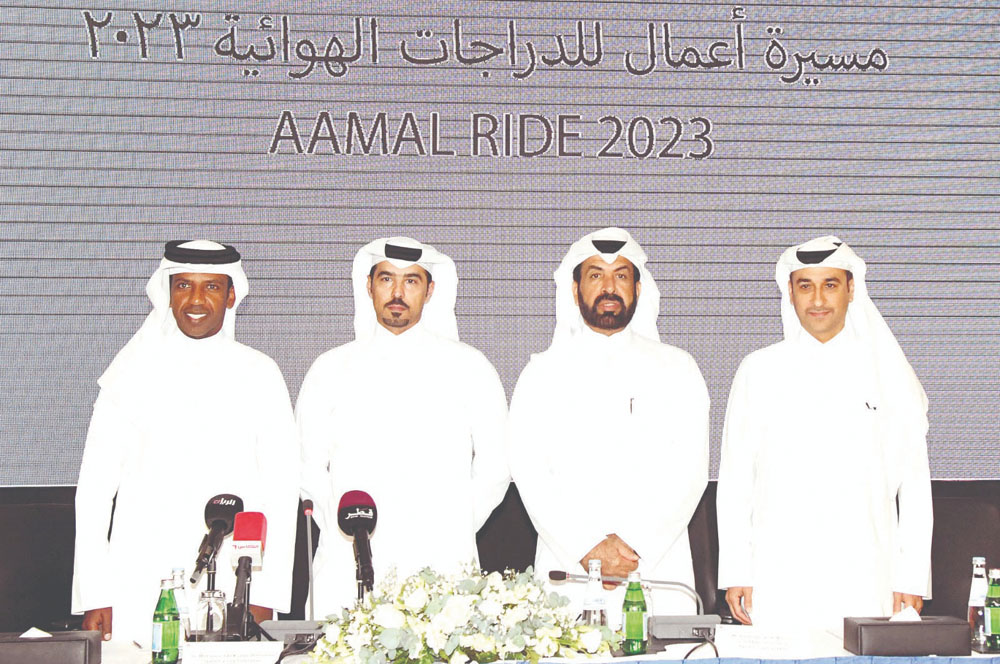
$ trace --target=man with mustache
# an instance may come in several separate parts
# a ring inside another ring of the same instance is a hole
[[[355,340],[319,356],[305,378],[296,407],[302,454],[302,496],[313,501],[321,533],[314,568],[314,602],[317,615],[323,616],[354,604],[357,594],[352,542],[338,531],[337,508],[343,493],[361,489],[373,497],[379,517],[371,542],[376,583],[394,567],[399,578],[429,566],[440,572],[452,571],[477,559],[476,533],[506,494],[510,476],[503,449],[507,399],[495,369],[479,351],[459,341],[454,310],[458,279],[453,260],[430,246],[404,236],[376,240],[363,247],[355,257],[352,275],[355,300]]]
[[[644,577],[694,584],[687,526],[708,481],[708,390],[694,359],[683,350],[661,343],[656,325],[660,294],[646,266],[646,254],[625,230],[606,227],[574,243],[556,272],[556,328],[550,348],[533,356],[519,378],[510,406],[508,453],[512,474],[538,535],[534,569],[542,576],[555,569],[585,574],[590,559],[600,559],[604,576],[625,576],[637,568]],[[657,614],[695,613],[695,601],[680,592],[654,591],[653,604]],[[625,588],[610,586],[605,592],[610,621],[618,623]],[[557,589],[581,605],[583,585],[568,584]]]
[[[253,573],[252,612],[258,620],[270,618],[273,610],[289,611],[297,497],[296,439],[291,405],[281,371],[269,357],[234,340],[236,309],[250,289],[239,254],[233,247],[203,240],[168,242],[159,266],[145,286],[153,310],[97,382],[100,386],[85,444],[76,494],[76,532],[72,611],[84,614],[83,628],[102,631],[104,638],[150,645],[153,613],[162,580],[175,568],[184,568],[190,577],[205,529],[205,503],[220,493],[237,494],[243,501],[245,510],[265,513],[268,535],[263,570]],[[218,554],[218,587],[232,599],[236,581],[227,543]],[[207,580],[204,574],[196,590],[204,589]]]
[[[926,394],[895,338],[867,293],[864,262],[837,237],[825,236],[786,250],[777,262],[776,279],[780,291],[784,340],[746,356],[735,376],[727,408],[717,495],[720,548],[719,582],[734,616],[741,622],[785,630],[792,626],[841,631],[844,616],[887,616],[909,605],[920,611],[923,597],[929,597],[932,508],[926,441],[928,427]]]

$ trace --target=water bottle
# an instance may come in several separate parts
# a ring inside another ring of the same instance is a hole
[[[582,615],[583,624],[592,625],[607,626],[606,600],[602,582],[601,561],[597,559],[589,559],[588,564],[588,579],[585,590]]]
[[[152,664],[173,664],[178,661],[179,629],[180,624],[177,606],[173,591],[173,577],[162,580],[159,598],[153,615],[152,636]]]
[[[173,568],[172,573],[174,596],[178,611],[180,623],[179,630],[179,640],[178,644],[179,652],[179,659],[183,659],[183,653],[185,641],[190,637],[190,600],[187,590],[185,569],[181,568]]]
[[[647,647],[647,607],[638,572],[633,571],[628,574],[628,584],[622,609],[623,613],[624,640],[622,646],[625,655],[645,654]]]
[[[985,602],[985,614],[984,619],[986,638],[986,644],[989,652],[1000,652],[1000,569],[994,568],[989,571],[989,584]]]
[[[988,589],[988,582],[986,576],[986,562],[984,557],[977,556],[972,558],[973,571],[968,604],[968,619],[972,632],[972,639],[971,644],[973,649],[982,652],[986,648],[985,615],[985,602]]]

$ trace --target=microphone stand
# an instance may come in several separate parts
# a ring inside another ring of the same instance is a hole
[[[206,586],[206,590],[212,591],[216,590],[216,560],[214,555],[210,560],[206,569],[207,577]],[[212,612],[208,611],[206,618],[206,632],[211,633],[214,629]]]
[[[227,617],[227,631],[236,636],[238,640],[247,641],[251,636],[259,636],[259,627],[255,621],[252,614],[249,610],[250,602],[250,593],[252,570],[252,559],[248,556],[241,556],[238,560],[237,567],[236,584],[233,601],[229,605],[229,609]]]
[[[314,601],[313,578],[313,546],[312,535],[313,513],[313,503],[310,499],[303,501],[303,509],[306,519],[306,531],[308,570],[308,620],[314,620]]]

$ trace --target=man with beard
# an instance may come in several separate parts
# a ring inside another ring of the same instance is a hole
[[[510,407],[508,455],[513,478],[538,534],[535,569],[542,576],[555,569],[585,574],[590,559],[600,559],[604,576],[624,576],[637,568],[644,577],[694,584],[687,526],[707,483],[709,400],[705,383],[693,358],[683,350],[661,343],[656,326],[660,294],[646,266],[646,254],[625,230],[609,227],[586,236],[574,244],[554,275],[557,288],[556,330],[549,350],[533,355],[517,382]],[[657,590],[652,594],[655,611],[662,614],[695,613],[695,601],[683,593]],[[610,621],[618,622],[625,588],[610,586],[605,592]],[[583,586],[568,584],[559,588],[580,606]]]
[[[355,340],[321,355],[306,374],[296,407],[302,454],[303,497],[313,501],[321,535],[315,560],[314,604],[317,615],[325,615],[353,605],[357,596],[352,542],[338,531],[337,508],[343,493],[361,489],[372,496],[378,511],[378,523],[370,539],[376,583],[394,568],[399,579],[429,566],[440,572],[452,571],[477,560],[476,533],[505,495],[510,479],[503,448],[507,399],[495,369],[479,351],[459,341],[454,309],[459,279],[452,259],[431,247],[407,237],[373,240],[356,254],[352,273],[355,301]]]

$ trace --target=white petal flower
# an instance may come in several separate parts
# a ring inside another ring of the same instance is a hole
[[[601,631],[594,629],[583,631],[580,635],[580,642],[584,649],[589,653],[596,653],[601,644],[602,640]]]
[[[428,601],[428,596],[426,592],[421,586],[408,593],[404,598],[404,606],[410,611],[415,613],[424,608]]]
[[[449,660],[449,664],[465,664],[470,661],[468,657],[460,650],[456,650]]]
[[[539,640],[536,646],[537,652],[543,657],[549,657],[555,654],[557,650],[557,643],[550,638],[546,637]]]
[[[427,631],[425,636],[426,642],[429,648],[434,651],[438,651],[443,650],[448,638],[448,633],[435,628],[434,622],[432,621],[430,629]]]
[[[480,602],[478,606],[479,612],[484,616],[490,619],[494,619],[502,612],[503,608],[502,604],[497,599],[489,598]]]
[[[374,609],[372,618],[375,623],[384,628],[397,629],[403,626],[405,620],[405,616],[401,611],[391,604],[380,604]]]

